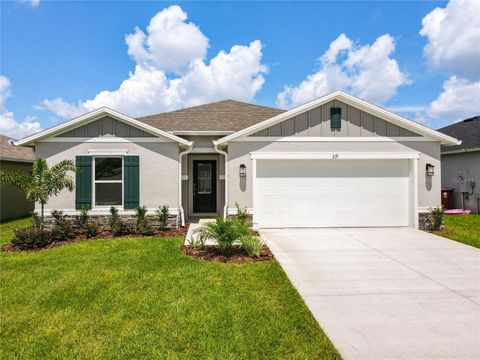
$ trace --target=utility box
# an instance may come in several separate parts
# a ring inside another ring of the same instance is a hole
[[[451,209],[453,206],[453,194],[454,188],[442,188],[441,191],[441,200],[442,206],[446,209]]]

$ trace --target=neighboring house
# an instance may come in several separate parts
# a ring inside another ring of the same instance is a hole
[[[24,147],[18,147],[13,144],[14,140],[6,136],[0,134],[0,169],[5,170],[14,170],[29,173],[32,168],[32,163],[35,158],[35,155],[32,149]],[[34,203],[26,199],[26,194],[15,187],[10,185],[1,186],[0,203],[0,220],[2,221],[20,217],[26,215],[34,209]]]
[[[80,171],[76,177],[76,192],[64,191],[47,204],[47,208],[75,212],[83,205],[93,206],[92,213],[104,214],[112,204],[127,214],[140,204],[152,210],[165,203],[181,225],[192,216],[223,215],[235,214],[235,203],[248,208],[256,227],[418,226],[419,216],[423,219],[428,207],[440,205],[440,145],[460,144],[456,139],[394,114],[343,92],[337,91],[299,107],[286,111],[230,100],[134,119],[107,108],[102,108],[21,140],[18,145],[34,146],[36,154],[52,164],[64,159],[76,159]],[[428,175],[426,170],[434,170],[434,175]]]
[[[440,129],[438,131],[461,140],[461,145],[451,146],[442,146],[441,150],[442,170],[442,188],[454,188],[453,197],[453,207],[466,209],[479,213],[480,189],[480,116],[476,116],[456,123]]]

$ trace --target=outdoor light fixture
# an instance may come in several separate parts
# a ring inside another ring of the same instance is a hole
[[[239,167],[239,173],[240,177],[246,177],[246,166],[245,164],[241,164]]]
[[[426,175],[429,176],[433,176],[434,174],[434,165],[430,164],[426,164]]]

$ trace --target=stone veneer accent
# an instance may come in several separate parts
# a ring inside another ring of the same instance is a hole
[[[89,218],[99,222],[100,226],[107,226],[108,222],[107,222],[109,215],[89,214]],[[149,223],[153,229],[159,229],[160,225],[157,217],[152,215],[147,215],[146,217]],[[167,228],[175,228],[179,226],[177,220],[177,215],[170,215],[167,224]],[[131,224],[131,225],[135,224],[135,215],[129,215],[119,214],[119,218],[123,221]],[[65,215],[65,218],[70,221],[74,228],[78,226],[78,215]],[[54,218],[49,214],[45,216],[45,227],[48,228],[52,227],[54,222]]]

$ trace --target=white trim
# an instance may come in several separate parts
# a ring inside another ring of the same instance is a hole
[[[239,142],[416,142],[437,141],[434,139],[420,136],[416,137],[385,137],[381,136],[369,137],[302,137],[298,136],[280,137],[242,137],[232,140],[232,142],[238,141]]]
[[[233,131],[171,131],[172,134],[177,135],[181,135],[200,136],[217,136],[233,134],[235,132]]]
[[[346,159],[419,159],[419,153],[413,152],[253,152],[249,154],[253,160],[260,159],[331,159],[332,161]]]
[[[185,225],[185,219],[184,210],[182,204],[182,182],[183,178],[182,171],[182,160],[183,156],[191,152],[192,151],[194,142],[192,141],[193,142],[188,142],[188,146],[187,150],[184,151],[179,153],[178,168],[178,173],[179,177],[178,184],[179,189],[178,198],[179,213],[181,220],[181,226],[184,227]],[[188,163],[187,165],[187,170],[188,168]],[[187,181],[188,179],[188,174],[187,176]]]
[[[257,188],[256,184],[257,180],[257,162],[256,158],[252,158],[252,194],[253,198],[252,201],[253,209],[257,208],[256,207],[257,199]],[[252,215],[252,228],[254,229],[258,229],[258,224],[255,213],[252,209],[253,214]]]
[[[462,153],[466,153],[480,151],[480,147],[476,147],[478,148],[461,149],[457,150],[445,151],[441,152],[441,155],[457,154]]]
[[[225,151],[218,149],[218,147],[214,142],[214,149],[217,153],[225,155],[224,156],[225,164],[224,173],[224,177],[225,183],[224,187],[225,193],[224,201],[225,201],[223,212],[223,215],[225,219],[227,217],[228,201],[228,180],[227,182],[228,176],[228,153]],[[217,193],[217,198],[218,196],[218,191]],[[219,168],[218,171],[220,171]]]
[[[446,145],[459,145],[461,141],[400,116],[380,107],[367,102],[344,92],[340,91],[336,91],[320,98],[273,117],[224,137],[216,141],[218,145],[222,144],[242,136],[247,136],[276,124],[294,117],[334,100],[338,100],[346,104],[357,108],[415,133],[434,138]]]
[[[154,137],[127,137],[127,138],[112,136],[106,136],[102,137],[56,137],[46,138],[38,141],[38,142],[57,143],[73,142],[76,143],[147,143],[170,142],[175,142],[169,139]]]
[[[92,156],[92,180],[91,178],[92,184],[92,211],[99,210],[108,209],[112,206],[114,206],[124,211],[124,175],[125,177],[124,168],[124,160],[123,156],[118,156],[117,154],[113,155],[109,153],[108,154],[102,153],[104,154],[98,154],[98,157],[120,158],[122,162],[122,180],[95,180],[95,167],[96,165],[95,160],[97,156]],[[114,204],[106,205],[96,205],[96,183],[112,183],[110,184],[118,183],[122,183],[121,198],[121,205],[113,205]]]
[[[89,155],[96,156],[94,155],[103,156],[115,156],[124,155],[128,154],[129,149],[88,149],[87,151]]]
[[[15,142],[15,145],[31,145],[37,141],[60,134],[85,124],[99,119],[106,115],[110,116],[117,120],[124,122],[156,136],[162,136],[184,145],[188,145],[188,140],[176,136],[172,134],[154,127],[106,107],[103,107],[90,112],[68,121],[53,127],[24,138]]]
[[[410,222],[410,226],[418,230],[419,225],[418,212],[418,159],[410,159],[409,163],[410,183]]]
[[[210,147],[196,147],[198,148],[193,148],[192,153],[217,153],[214,148]]]

